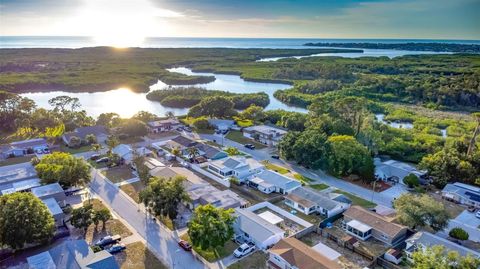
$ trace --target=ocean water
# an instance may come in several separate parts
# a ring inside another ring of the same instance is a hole
[[[264,48],[307,49],[312,47],[301,46],[308,42],[334,42],[342,43],[361,42],[384,43],[432,42],[445,43],[480,44],[480,40],[440,40],[418,39],[329,39],[307,38],[185,38],[163,37],[153,37],[145,39],[143,43],[138,47],[161,48],[210,47],[239,48]],[[100,46],[103,44],[96,43],[94,39],[90,37],[56,36],[0,36],[0,48],[74,48]]]

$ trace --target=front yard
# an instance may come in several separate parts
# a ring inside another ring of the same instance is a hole
[[[286,174],[290,172],[287,168],[273,164],[268,161],[262,161],[261,163],[268,169],[276,172],[282,174]]]
[[[132,170],[129,166],[125,165],[121,166],[110,168],[101,172],[104,175],[112,182],[117,183],[136,177],[132,172]]]
[[[241,144],[253,144],[256,148],[257,149],[261,149],[266,148],[266,145],[262,144],[258,142],[243,136],[243,133],[239,131],[232,130],[228,132],[228,133],[225,137],[230,140],[237,142]]]
[[[377,204],[366,200],[354,195],[350,194],[350,193],[339,190],[336,190],[333,192],[342,194],[349,198],[352,202],[352,205],[357,205],[368,208],[372,208],[376,206],[377,206]]]
[[[114,256],[121,269],[147,269],[151,268],[160,269],[167,269],[168,267],[161,263],[155,256],[143,243],[139,242],[135,242],[127,245],[125,251],[115,254]]]
[[[233,252],[238,246],[236,243],[231,240],[230,240],[226,242],[224,246],[217,247],[214,249],[204,250],[198,247],[193,247],[193,248],[197,253],[208,261],[210,262],[214,262],[228,256],[233,253]],[[185,234],[181,236],[181,239],[187,241],[191,244],[191,240],[186,232]]]
[[[140,201],[139,196],[140,191],[144,189],[145,187],[145,185],[140,181],[138,181],[133,183],[121,185],[120,188],[123,191],[129,196],[137,203],[141,202]]]
[[[53,151],[59,151],[66,152],[72,154],[82,153],[85,152],[93,150],[91,145],[87,145],[81,146],[77,148],[71,148],[62,143],[58,146],[60,147]]]
[[[252,254],[246,257],[227,267],[227,269],[266,269],[266,262],[268,259],[268,255],[261,251],[257,251]]]

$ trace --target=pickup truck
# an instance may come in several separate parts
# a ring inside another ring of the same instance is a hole
[[[111,235],[103,237],[102,238],[98,240],[95,244],[97,246],[102,247],[113,244],[117,243],[121,240],[121,236],[120,235],[116,235],[110,236]]]

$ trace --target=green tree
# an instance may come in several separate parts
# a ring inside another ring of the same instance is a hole
[[[364,121],[367,116],[367,112],[366,99],[357,97],[346,97],[344,98],[338,99],[334,101],[333,106],[334,113],[347,122],[351,126],[354,131],[355,138],[359,133]]]
[[[449,218],[450,218],[443,204],[438,202],[427,194],[415,195],[406,193],[408,194],[403,194],[394,201],[394,206],[397,211],[398,220],[403,224],[408,226],[414,229],[419,226],[424,227],[428,226],[435,231],[442,231],[448,224]]]
[[[120,142],[116,136],[112,135],[111,135],[107,138],[106,143],[108,147],[109,151],[112,151],[113,149],[114,148],[120,144]]]
[[[190,147],[186,149],[189,158],[194,158],[199,155],[199,152],[198,148],[194,147]]]
[[[107,228],[105,227],[105,223],[112,218],[110,211],[106,208],[105,208],[98,210],[94,210],[93,214],[92,221],[97,227],[99,223],[102,222],[103,226],[103,229]]]
[[[225,151],[229,156],[233,156],[240,155],[240,150],[239,152],[238,148],[234,147],[227,147],[225,150]]]
[[[82,142],[80,138],[76,136],[71,136],[69,140],[69,144],[68,145],[73,148],[76,148],[80,147]]]
[[[116,127],[120,124],[121,120],[120,116],[116,113],[103,113],[99,115],[96,122],[97,125],[101,125],[106,127],[109,128]]]
[[[133,159],[133,162],[135,166],[136,170],[140,180],[146,185],[147,185],[150,179],[150,170],[145,164],[145,157],[140,155],[138,155],[136,154]]]
[[[469,235],[466,231],[461,228],[457,227],[455,227],[449,231],[449,236],[456,239],[461,240],[468,240],[469,236]]]
[[[134,137],[139,136],[145,136],[148,132],[147,125],[143,122],[139,120],[132,118],[133,119],[129,119],[125,120],[120,124],[118,132],[119,134],[123,134]]]
[[[233,116],[237,114],[233,108],[234,104],[232,100],[226,97],[220,96],[215,96],[213,97],[207,97],[203,99],[200,103],[190,108],[188,115],[193,117],[197,117],[206,116],[214,118],[228,118]]]
[[[11,131],[15,130],[19,127],[18,123],[23,121],[26,122],[31,122],[30,119],[31,115],[36,107],[35,102],[28,98],[22,97],[16,94],[0,90],[0,129],[2,130]]]
[[[188,201],[189,197],[184,188],[183,184],[186,178],[181,176],[177,176],[172,178],[152,178],[145,189],[140,192],[140,201],[156,215],[159,216],[168,217],[172,220],[176,220],[178,205],[183,201]]]
[[[20,249],[27,243],[44,243],[51,239],[55,230],[55,225],[53,217],[45,204],[31,193],[27,193],[17,192],[19,193],[8,194],[0,196],[0,245],[4,246],[8,246],[14,249]]]
[[[132,119],[140,120],[141,121],[145,123],[147,123],[151,121],[155,121],[159,119],[160,118],[156,115],[147,111],[138,111],[133,117],[132,115]]]
[[[473,114],[471,115],[475,118],[476,122],[476,126],[474,130],[473,134],[468,147],[467,154],[468,156],[472,155],[475,148],[476,143],[476,139],[477,137],[480,133],[480,112],[471,113]]]
[[[458,252],[454,251],[446,251],[444,246],[440,245],[435,245],[431,247],[422,248],[420,251],[415,251],[412,256],[413,261],[412,268],[415,269],[472,269],[480,267],[480,260],[477,258],[470,255],[464,256],[460,256]]]
[[[53,98],[48,101],[49,104],[54,107],[54,111],[64,112],[68,110],[70,111],[74,111],[79,108],[81,107],[81,105],[78,98],[74,97],[64,96],[58,96]]]
[[[72,210],[70,222],[75,228],[82,229],[83,229],[85,233],[87,229],[93,222],[93,218],[94,214],[93,205],[91,204],[87,204],[82,207],[78,208]]]
[[[419,178],[414,174],[410,173],[410,174],[405,177],[404,177],[403,181],[409,188],[413,188],[419,186],[420,184]]]
[[[259,122],[263,119],[265,118],[264,108],[256,105],[251,105],[240,113],[239,116],[241,119],[246,120],[250,120],[254,122]]]
[[[213,128],[208,121],[208,118],[204,117],[199,117],[192,120],[192,125],[197,129],[213,129]]]
[[[89,134],[87,135],[86,135],[85,139],[88,145],[89,143],[89,145],[97,143],[97,139],[95,135],[93,134]]]
[[[222,208],[217,208],[210,204],[199,206],[195,209],[192,219],[188,224],[188,234],[192,242],[193,246],[206,250],[225,245],[223,244],[232,239],[234,233],[233,226],[236,218],[233,214],[233,209],[226,210]]]
[[[60,152],[54,152],[43,157],[35,167],[38,176],[44,184],[48,184],[58,182],[62,187],[79,186],[85,186],[91,181],[90,167],[83,158],[78,158],[68,153]]]
[[[99,153],[101,149],[102,148],[100,144],[95,144],[97,143],[91,145],[91,150],[92,150],[97,153]]]
[[[175,147],[174,148],[173,147],[171,151],[172,155],[179,157],[177,156],[181,156],[181,152],[182,153],[180,149],[181,148]]]

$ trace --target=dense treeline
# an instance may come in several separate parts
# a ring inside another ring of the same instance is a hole
[[[220,96],[226,97],[234,103],[234,108],[241,110],[246,108],[252,105],[256,105],[262,107],[266,107],[269,103],[269,98],[267,94],[262,92],[258,93],[242,94],[220,91],[215,91],[194,87],[180,87],[178,88],[171,88],[169,89],[152,91],[147,94],[147,99],[154,101],[158,101],[163,105],[168,107],[183,108],[188,108],[196,105],[200,103],[200,101],[207,97]]]
[[[320,42],[318,43],[308,43],[304,44],[305,46],[316,47],[326,47],[349,48],[378,49],[391,49],[398,50],[421,51],[450,52],[463,53],[480,53],[480,45],[474,44],[443,43],[438,42],[420,43],[413,42],[403,43],[375,43],[371,42],[353,43],[336,43]]]

